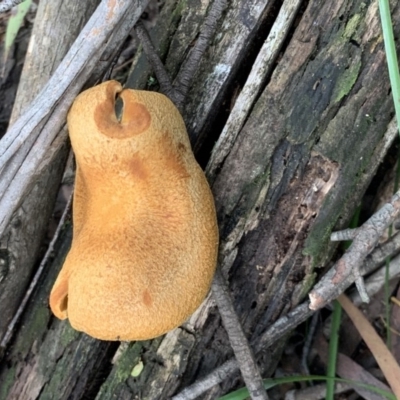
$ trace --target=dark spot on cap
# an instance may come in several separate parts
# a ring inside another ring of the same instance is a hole
[[[165,156],[165,168],[170,171],[179,179],[185,179],[190,177],[190,176],[184,164],[183,157],[181,153],[176,151],[177,146],[173,142],[170,135],[166,132],[160,139],[156,151]],[[179,149],[179,143],[178,146]]]
[[[186,146],[182,143],[178,143],[178,150],[182,152],[185,152],[186,150]]]
[[[151,306],[153,301],[152,302],[152,298],[148,290],[146,289],[143,293],[143,303],[148,307],[150,307]]]
[[[130,162],[129,163],[130,170],[133,176],[141,180],[146,180],[146,179],[148,175],[146,168],[143,161],[137,156],[133,156]]]

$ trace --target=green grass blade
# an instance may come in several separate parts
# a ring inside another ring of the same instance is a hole
[[[21,27],[25,17],[31,5],[32,0],[27,0],[17,6],[17,12],[9,18],[6,30],[5,36],[4,49],[3,60],[5,65],[6,61],[7,61],[10,50]]]
[[[338,350],[339,336],[340,325],[341,323],[342,308],[338,301],[334,300],[334,308],[332,316],[331,332],[329,344],[329,351],[327,373],[327,377],[330,378],[327,382],[326,400],[333,400],[335,393],[335,380],[333,379],[336,375],[336,366]]]
[[[398,68],[398,63],[397,56],[393,34],[392,24],[389,4],[389,0],[379,0],[379,6],[381,21],[385,50],[386,54],[389,73],[390,80],[398,127],[400,122],[400,78]]]
[[[386,55],[390,81],[396,116],[398,129],[400,133],[400,79],[398,66],[398,62],[395,43],[393,33],[393,28],[391,18],[390,7],[389,0],[379,0],[379,6],[382,30]],[[387,334],[386,341],[389,349],[391,346],[391,335],[389,323],[390,310],[388,280],[388,271],[389,259],[386,262],[386,272],[387,278],[385,284],[385,317],[387,325]],[[398,174],[399,170],[397,170],[396,177],[396,186],[398,182]],[[391,226],[389,229],[389,236],[391,236]]]

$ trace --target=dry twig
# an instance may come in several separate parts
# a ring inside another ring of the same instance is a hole
[[[147,58],[153,69],[156,76],[162,92],[168,97],[176,104],[174,100],[175,98],[175,90],[171,82],[170,78],[165,69],[164,65],[158,55],[153,45],[150,37],[145,27],[141,21],[138,21],[135,27],[135,31],[142,45]]]
[[[228,334],[231,345],[233,349],[241,371],[244,380],[249,391],[250,397],[254,399],[266,400],[268,397],[263,385],[262,379],[252,351],[244,334],[238,317],[233,307],[232,301],[229,294],[225,280],[218,267],[212,284],[213,295],[215,299],[225,328]]]
[[[319,312],[315,312],[311,319],[311,322],[309,326],[306,339],[303,347],[301,361],[301,365],[303,370],[302,372],[306,375],[310,375],[310,372],[308,366],[307,360],[310,353],[312,343],[314,339],[315,332],[318,325],[319,317]]]
[[[184,389],[179,393],[177,395],[173,396],[171,400],[193,400],[204,393],[211,388],[216,385],[222,382],[226,379],[232,376],[232,374],[239,370],[239,366],[237,360],[233,358],[223,364],[205,377],[198,380],[195,383]]]
[[[216,30],[217,24],[227,6],[227,0],[214,0],[212,5],[201,29],[198,37],[194,46],[189,54],[189,56],[181,68],[174,82],[174,86],[176,91],[175,98],[175,102],[178,108],[181,108],[186,97],[194,76],[200,63],[201,59],[207,48],[211,39],[214,35]]]
[[[331,270],[314,288],[309,294],[310,300],[310,309],[320,309],[339,296],[348,287],[350,283],[355,281],[363,301],[367,301],[363,282],[361,268],[365,259],[377,244],[384,232],[400,213],[400,192],[397,192],[392,198],[390,202],[386,204],[366,222],[360,227],[356,229],[356,234],[353,238],[353,242],[349,248]]]

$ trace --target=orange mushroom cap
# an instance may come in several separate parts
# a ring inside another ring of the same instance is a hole
[[[157,93],[124,89],[116,81],[108,81],[81,93],[74,102],[68,116],[68,127],[77,165],[73,209],[73,238],[72,245],[50,295],[50,308],[59,319],[68,318],[73,327],[96,338],[106,340],[144,340],[159,336],[181,324],[195,311],[208,293],[216,266],[218,242],[218,232],[213,197],[203,172],[195,160],[181,115],[169,98]],[[123,101],[122,118],[118,120],[115,113],[115,99],[118,94]]]

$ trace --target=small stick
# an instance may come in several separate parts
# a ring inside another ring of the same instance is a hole
[[[360,271],[357,267],[353,273],[356,275],[355,284],[363,303],[368,303],[370,302],[370,298],[367,291],[363,277],[360,275]]]
[[[310,308],[315,310],[323,307],[341,294],[349,284],[355,280],[361,297],[364,301],[368,301],[368,296],[366,292],[362,277],[361,268],[366,257],[374,249],[383,233],[398,217],[400,213],[400,191],[398,191],[387,204],[386,204],[367,221],[360,227],[356,229],[356,236],[353,238],[353,242],[346,252],[335,265],[333,269],[319,282],[309,294],[310,302]]]
[[[142,45],[147,58],[153,69],[158,81],[160,85],[161,91],[173,101],[176,106],[176,101],[174,101],[175,95],[175,90],[171,82],[170,78],[165,69],[164,65],[158,55],[156,51],[149,35],[144,25],[141,21],[138,21],[135,27],[135,31]]]
[[[207,48],[211,39],[216,31],[217,24],[227,6],[227,0],[214,0],[209,12],[202,27],[198,38],[192,50],[191,51],[187,60],[180,70],[174,82],[174,87],[177,91],[176,103],[179,109],[182,105],[188,92],[192,80],[199,66],[201,59]]]
[[[379,292],[383,287],[385,283],[386,279],[390,281],[393,279],[400,279],[400,255],[397,255],[393,258],[391,258],[389,263],[387,266],[386,264],[382,266],[372,274],[367,277],[365,281],[367,287],[368,293],[372,296]],[[355,289],[349,293],[349,297],[356,306],[360,306],[362,302],[361,298],[357,290]]]
[[[119,57],[120,57],[123,50],[123,47],[120,45],[113,58],[110,65],[107,70],[104,74],[100,81],[103,82],[109,81],[111,78],[111,76],[114,71],[116,65],[117,65]]]
[[[11,321],[8,325],[7,330],[0,344],[0,351],[3,351],[8,345],[14,333],[15,327],[19,320],[26,307],[31,296],[37,285],[47,263],[52,253],[53,253],[55,244],[59,237],[72,204],[73,191],[70,196],[64,209],[63,213],[59,222],[55,233],[42,260],[38,269],[35,274],[33,279],[30,284],[20,305]]]
[[[160,59],[148,33],[143,24],[139,21],[136,25],[136,32],[143,46],[144,53],[152,67],[161,87],[161,91],[171,99],[181,112],[183,104],[188,92],[192,80],[198,68],[201,58],[206,50],[208,45],[216,30],[217,24],[227,6],[227,0],[214,0],[197,40],[187,59],[186,63],[182,66],[173,84],[172,84],[163,64]]]
[[[173,396],[171,400],[193,400],[201,395],[214,386],[220,383],[226,379],[232,376],[239,368],[238,363],[234,357],[223,364],[205,377],[198,380],[193,384],[189,386],[184,389],[177,395]]]
[[[339,231],[333,232],[332,233],[330,239],[332,241],[343,241],[352,240],[357,236],[358,232],[358,228],[354,228],[356,229],[347,229]]]
[[[263,385],[263,381],[252,351],[245,336],[238,317],[233,307],[232,301],[230,297],[225,279],[218,267],[214,278],[212,286],[213,295],[215,299],[225,328],[228,334],[231,345],[239,364],[240,370],[251,398],[255,400],[267,400],[268,396]]]
[[[318,324],[319,318],[319,311],[315,312],[311,319],[311,321],[305,343],[303,348],[301,360],[301,364],[303,369],[303,373],[306,375],[310,375],[310,371],[309,370],[307,361],[309,353],[310,353],[311,345],[313,341],[315,332]]]

